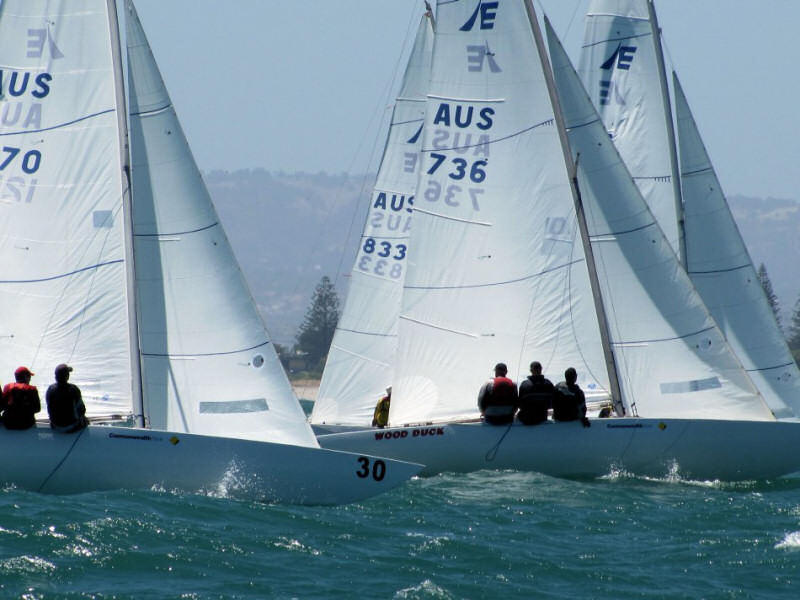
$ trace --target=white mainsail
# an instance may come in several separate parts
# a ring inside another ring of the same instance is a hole
[[[776,417],[793,419],[800,409],[800,374],[756,276],[753,265],[721,189],[676,77],[673,84],[681,168],[678,172],[675,135],[661,48],[653,4],[650,0],[593,0],[586,17],[586,29],[579,69],[584,84],[618,150],[674,249],[679,250],[676,240],[682,237],[685,244],[680,254],[692,281],[724,335]]]
[[[478,417],[477,393],[498,361],[506,362],[513,377],[525,377],[531,360],[539,360],[552,377],[559,378],[567,366],[578,368],[585,390],[605,394],[607,379],[581,246],[576,241],[575,215],[557,131],[524,5],[520,2],[439,2],[431,77],[425,120],[420,178],[416,194],[408,267],[404,285],[390,423],[442,422]]]
[[[419,165],[419,153],[433,41],[432,15],[427,13],[421,20],[393,112],[389,131],[358,252],[351,274],[348,293],[328,356],[320,387],[311,417],[311,422],[369,426],[377,399],[392,382],[397,342],[397,325],[408,253],[413,204]]]
[[[684,270],[627,170],[559,41],[547,22],[551,59],[571,152],[576,161],[579,186],[586,213],[589,237],[596,264],[624,401],[634,414],[665,418],[712,418],[734,420],[773,420],[773,416],[727,343]]]
[[[135,267],[144,388],[144,406],[149,426],[153,428],[317,446],[316,441],[297,402],[242,275],[186,141],[133,6],[128,3],[126,10],[130,111]]]
[[[3,142],[0,175],[0,380],[9,382],[16,367],[23,364],[36,373],[34,383],[52,381],[54,367],[61,362],[74,365],[74,380],[81,386],[89,415],[132,414],[123,209],[123,174],[118,164],[106,157],[119,156],[120,138],[114,85],[114,68],[105,2],[51,2],[32,0],[23,2],[2,2],[0,20],[2,45],[0,94],[0,136]]]

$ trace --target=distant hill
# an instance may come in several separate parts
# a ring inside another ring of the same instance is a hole
[[[355,256],[357,241],[362,229],[374,175],[351,177],[344,175],[271,173],[264,170],[243,170],[234,172],[212,171],[204,176],[231,243],[273,339],[280,344],[291,346],[308,307],[315,287],[323,275],[335,280],[341,300],[346,296],[348,276]],[[765,263],[780,303],[784,326],[788,323],[794,304],[800,293],[800,205],[795,200],[733,196],[728,200],[755,265]]]
[[[233,172],[212,171],[204,177],[231,244],[272,337],[278,343],[290,346],[295,343],[295,336],[308,308],[315,287],[325,274],[336,282],[339,295],[343,301],[347,288],[347,277],[336,275],[349,273],[355,256],[357,240],[363,228],[365,209],[358,211],[360,196],[366,203],[374,181],[374,175],[355,179],[343,175],[270,173],[264,170],[245,170]]]

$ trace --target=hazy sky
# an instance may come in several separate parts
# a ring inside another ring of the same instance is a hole
[[[382,150],[385,121],[424,4],[420,0],[135,0],[140,17],[201,170],[242,168],[359,174],[367,170],[373,149]],[[800,73],[800,0],[661,0],[655,4],[667,47],[668,57],[677,71],[725,191],[733,194],[800,199],[800,166],[798,160]],[[574,62],[578,61],[588,0],[535,0],[536,9],[546,11]]]

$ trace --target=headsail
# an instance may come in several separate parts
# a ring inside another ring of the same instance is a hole
[[[132,4],[126,1],[134,218],[134,240],[146,416],[149,426],[159,429],[314,446],[318,445],[297,402],[242,275],[189,148]]]
[[[432,15],[426,14],[421,20],[393,112],[388,137],[355,263],[353,267],[347,297],[328,356],[319,391],[311,417],[312,423],[333,423],[369,426],[377,399],[392,382],[397,341],[397,324],[409,247],[408,243],[417,178],[422,131],[433,41]]]
[[[682,267],[622,161],[589,97],[552,29],[547,22],[551,59],[572,154],[577,164],[578,179],[606,311],[624,400],[633,412],[645,416],[742,420],[773,420],[773,416],[722,335]]]
[[[107,158],[121,155],[117,113],[124,108],[116,105],[112,52],[106,0],[64,0],[55,8],[44,0],[5,0],[0,7],[0,37],[3,46],[2,85],[0,92],[0,135],[3,147],[0,165],[0,377],[6,384],[18,365],[26,365],[38,374],[33,381],[43,387],[53,380],[53,368],[64,361],[74,366],[73,380],[81,386],[89,415],[131,414],[131,382],[122,201],[124,179],[120,163]]]
[[[537,359],[557,378],[567,366],[577,367],[585,388],[595,392],[607,389],[600,342],[580,243],[576,243],[574,210],[550,104],[523,2],[439,2],[430,88],[425,120],[422,166],[416,196],[408,266],[403,293],[396,372],[390,418],[392,424],[478,417],[477,392],[497,361],[506,361],[513,377],[526,376],[528,362]]]
[[[679,82],[675,74],[674,86],[685,216],[688,273],[712,314],[750,376],[778,418],[793,418],[800,413],[800,373],[783,336],[721,188]]]

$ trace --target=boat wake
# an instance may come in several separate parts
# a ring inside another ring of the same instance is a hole
[[[783,540],[775,545],[775,549],[800,550],[800,532],[796,531],[788,533],[784,536]]]

